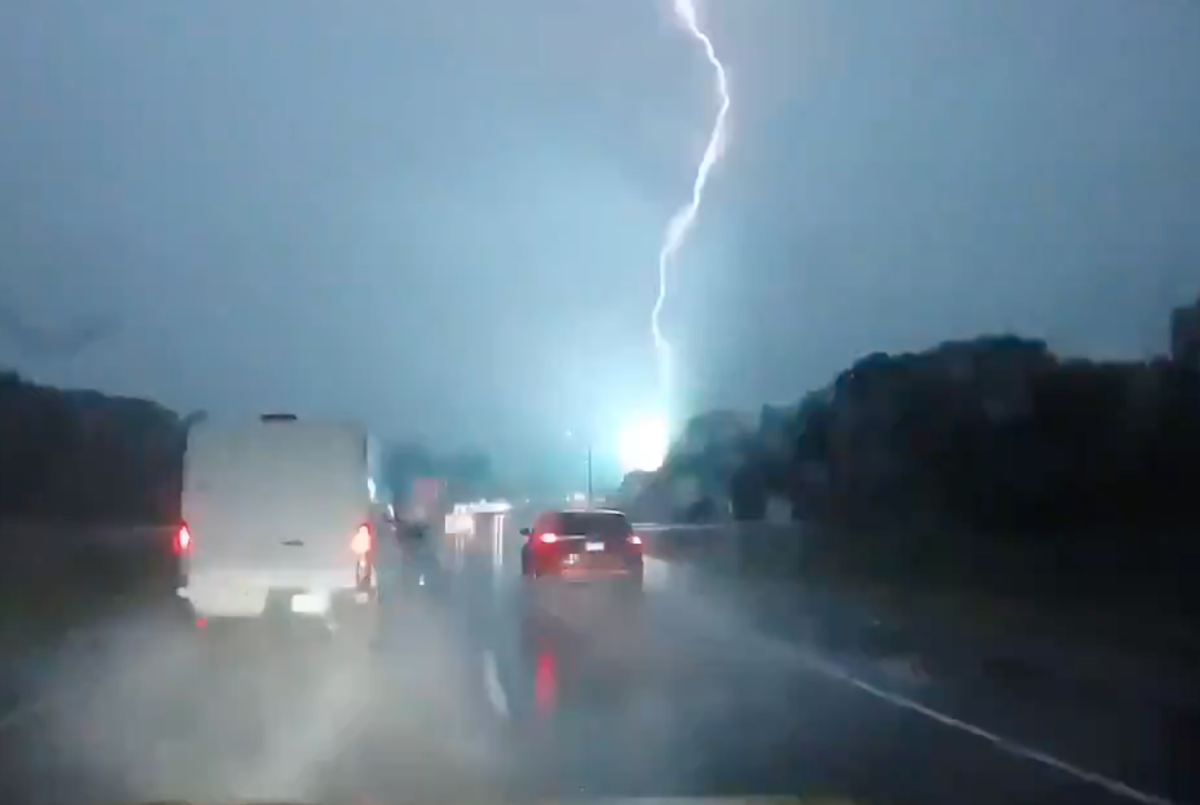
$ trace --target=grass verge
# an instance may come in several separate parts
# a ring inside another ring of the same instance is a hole
[[[879,552],[835,548],[802,557],[793,545],[779,548],[775,540],[748,541],[734,563],[726,555],[678,554],[671,558],[738,582],[767,583],[783,596],[793,586],[801,599],[804,588],[825,590],[859,611],[871,612],[902,631],[958,641],[965,647],[977,647],[980,654],[995,651],[994,659],[1017,659],[1047,664],[1044,670],[1100,685],[1143,685],[1147,679],[1200,702],[1200,628],[1180,612],[1167,607],[1157,595],[1132,588],[1131,583],[1087,586],[1047,575],[1046,565],[1025,564],[1024,557],[1005,558],[1004,563],[954,566],[953,555],[888,560]]]

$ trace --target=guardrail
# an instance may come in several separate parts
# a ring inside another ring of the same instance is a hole
[[[731,522],[730,523],[693,525],[638,523],[633,528],[647,542],[647,552],[656,557],[705,566],[725,574],[738,574],[753,567],[758,575],[794,576],[801,571],[805,552],[810,543],[803,526],[791,523]]]
[[[105,557],[126,559],[137,554],[169,552],[173,528],[156,525],[106,525],[100,526],[54,523],[0,522],[0,550],[3,550],[4,562],[0,564],[0,578],[14,574],[53,572],[73,563]]]
[[[5,559],[0,564],[0,605],[7,611],[0,614],[16,616],[21,613],[6,610],[44,604],[56,606],[58,599],[68,600],[76,594],[123,594],[127,592],[158,592],[173,589],[176,577],[177,561],[171,550],[172,528],[158,525],[98,526],[58,523],[0,522],[0,551]]]

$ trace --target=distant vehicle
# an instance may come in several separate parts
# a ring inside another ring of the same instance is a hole
[[[433,477],[415,478],[412,484],[411,496],[407,510],[406,518],[413,521],[435,524],[439,527],[443,525],[445,509],[447,505],[446,490],[446,483],[444,479]]]
[[[567,509],[555,511],[545,511],[538,515],[532,528],[523,528],[520,533],[527,538],[521,549],[522,576],[527,580],[550,578],[571,581],[610,581],[640,592],[642,588],[644,564],[642,539],[635,533],[626,515],[619,511],[603,509]]]
[[[374,629],[377,599],[376,538],[395,527],[390,503],[379,479],[379,447],[363,428],[355,424],[302,420],[288,414],[270,414],[248,423],[229,425],[204,422],[191,429],[184,459],[182,503],[183,522],[174,541],[183,573],[178,594],[189,601],[198,619],[223,618],[254,619],[275,611],[306,618],[323,618],[342,634],[369,639]]]

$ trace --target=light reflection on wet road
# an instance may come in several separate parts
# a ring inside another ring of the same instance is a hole
[[[586,587],[553,592],[532,602],[520,593],[510,543],[498,556],[489,543],[483,550],[450,554],[444,565],[456,571],[389,603],[385,639],[374,655],[352,651],[315,629],[193,633],[183,621],[158,613],[110,627],[94,660],[58,670],[46,687],[55,701],[0,730],[0,792],[13,802],[139,801],[163,799],[433,802],[493,797],[820,794],[902,803],[1087,803],[1126,801],[1041,763],[1013,756],[986,742],[812,670],[801,651],[741,626],[731,614],[691,590],[682,571],[648,559],[646,597],[641,606]]]

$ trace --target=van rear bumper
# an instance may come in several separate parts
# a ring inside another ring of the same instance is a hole
[[[193,568],[185,585],[177,588],[177,595],[188,602],[198,617],[260,617],[274,611],[291,611],[303,615],[321,615],[322,602],[326,610],[348,602],[373,599],[373,587],[364,588],[353,568],[343,572],[284,572],[216,571],[198,572]]]

